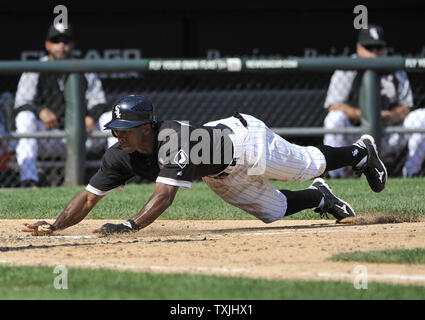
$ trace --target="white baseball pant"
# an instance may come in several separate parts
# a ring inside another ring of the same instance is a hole
[[[66,154],[66,139],[39,139],[39,140],[32,138],[23,138],[19,140],[16,149],[17,160],[20,170],[20,181],[31,180],[38,181],[39,179],[37,171],[37,159],[39,153],[46,157],[52,157],[56,155],[61,155]],[[26,134],[26,133],[41,132],[46,131],[44,124],[39,120],[32,111],[22,111],[17,114],[15,121],[16,127],[16,132]],[[103,147],[106,142],[102,139],[87,139],[86,144],[86,150],[95,150]],[[58,131],[54,129],[48,131]]]
[[[248,125],[246,129],[237,118],[233,117],[207,123],[206,126],[214,126],[220,123],[230,128],[235,133],[230,136],[234,146],[234,156],[237,160],[235,167],[224,170],[230,175],[217,178],[208,176],[203,178],[204,182],[219,196],[225,201],[253,215],[264,222],[269,223],[282,218],[285,214],[287,207],[287,198],[270,184],[269,179],[274,179],[284,181],[305,181],[321,175],[326,167],[325,157],[320,150],[314,147],[304,147],[292,144],[273,132],[261,121],[249,115],[242,114]]]

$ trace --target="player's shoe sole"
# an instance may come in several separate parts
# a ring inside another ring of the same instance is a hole
[[[356,215],[354,209],[345,201],[339,198],[334,195],[330,186],[321,178],[317,178],[313,181],[312,186],[316,187],[323,195],[324,199],[324,203],[323,207],[314,209],[314,211],[322,214],[324,213],[328,213],[334,216],[338,221],[348,217],[355,217]]]
[[[387,171],[385,166],[379,157],[377,149],[374,138],[368,134],[361,136],[359,140],[354,144],[362,148],[366,148],[368,152],[367,162],[362,168],[358,168],[354,167],[353,170],[365,175],[371,189],[375,192],[381,192],[385,188],[387,180]]]

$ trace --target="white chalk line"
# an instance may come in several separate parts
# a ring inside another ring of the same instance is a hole
[[[292,231],[270,232],[263,232],[245,233],[239,234],[242,236],[262,236],[273,235],[294,234],[304,234],[325,233],[331,233],[346,232],[350,232],[361,233],[379,230],[381,230],[382,229],[374,228],[369,228],[365,230],[353,229],[349,229],[327,230],[321,230],[299,231]]]
[[[164,272],[170,273],[177,272],[192,272],[194,271],[204,273],[237,274],[249,274],[257,276],[282,276],[282,279],[289,279],[293,277],[305,278],[306,277],[330,278],[341,279],[354,279],[359,275],[356,273],[340,273],[336,272],[332,273],[328,272],[291,272],[285,271],[281,273],[277,272],[259,272],[258,270],[254,270],[243,268],[217,267],[181,266],[182,267],[153,265],[149,266],[143,266],[127,265],[111,263],[98,263],[90,261],[86,261],[82,264],[75,264],[75,266],[84,266],[98,268],[105,268],[123,270],[138,270]],[[375,274],[367,273],[367,279],[386,280],[413,281],[416,282],[425,282],[425,275],[423,274],[416,275],[396,274]],[[0,260],[0,264],[13,264],[13,262],[6,260]],[[62,262],[60,263],[49,263],[49,265],[67,265]]]
[[[367,278],[380,279],[387,279],[400,280],[421,281],[425,281],[425,275],[414,275],[392,274],[371,274],[367,273]],[[343,273],[334,273],[320,272],[316,274],[320,277],[328,277],[349,278],[354,278],[358,276],[357,274]]]
[[[240,268],[229,268],[223,267],[219,268],[197,267],[179,267],[157,266],[151,266],[147,269],[162,271],[189,271],[193,270],[205,272],[233,273],[244,273],[260,275],[264,275],[264,273],[248,269]],[[340,273],[318,272],[313,273],[297,272],[293,273],[285,272],[281,273],[275,272],[271,275],[287,275],[304,276],[308,275],[313,276],[315,275],[319,277],[346,278],[351,278],[353,279],[359,275],[355,273]],[[395,280],[421,281],[425,281],[425,275],[416,275],[394,274],[367,274],[368,278]],[[269,272],[265,274],[270,275]]]
[[[81,239],[96,239],[99,237],[88,235],[84,236],[49,236],[49,238],[56,239],[74,239],[72,240]]]
[[[369,227],[365,229],[347,229],[325,230],[319,230],[297,231],[286,231],[264,232],[256,232],[244,233],[238,234],[241,236],[269,236],[273,235],[296,234],[306,234],[329,233],[351,232],[358,233],[365,233],[373,231],[382,230],[382,228],[371,228]],[[55,235],[57,236],[36,237],[40,240],[47,239],[67,239],[71,240],[88,239],[99,239],[99,237],[90,235],[71,236],[63,235]],[[219,237],[224,237],[230,235],[227,233],[223,234],[214,234],[214,236]],[[20,240],[28,240],[24,237],[18,236],[17,239]],[[391,229],[397,229],[397,226],[391,226]],[[207,240],[217,240],[219,239],[213,239]],[[1,237],[0,240],[4,240]],[[326,228],[326,226],[323,227]]]
[[[320,230],[298,231],[290,231],[268,232],[264,232],[244,233],[238,234],[241,236],[268,236],[272,235],[295,234],[303,234],[326,233],[349,232],[355,232],[362,233],[377,230],[379,229],[372,229],[370,228],[366,230],[350,229],[328,230]],[[89,235],[83,236],[63,236],[57,235],[59,236],[48,236],[47,239],[68,239],[72,240],[85,239],[100,239],[97,237]],[[214,234],[214,236],[218,237],[222,237],[225,235],[219,234]],[[210,240],[219,240],[217,239],[207,239]],[[41,239],[43,238],[38,238]]]
[[[43,241],[51,239],[68,239],[72,240],[87,239],[95,239],[99,237],[88,235],[80,235],[76,236],[66,235],[58,235],[54,236],[50,235],[48,236],[40,236],[32,237],[18,236],[17,235],[16,240],[20,240],[39,241]],[[1,241],[4,241],[11,240],[11,238],[0,238]]]

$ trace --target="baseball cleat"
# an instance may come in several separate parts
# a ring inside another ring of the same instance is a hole
[[[387,171],[385,166],[379,157],[376,145],[373,137],[368,134],[361,136],[359,140],[354,144],[359,147],[367,149],[368,153],[367,159],[366,163],[359,167],[353,167],[353,170],[360,176],[362,172],[366,177],[369,185],[374,192],[381,192],[385,187],[387,179]]]
[[[317,178],[313,181],[312,186],[317,188],[323,195],[324,199],[324,205],[315,209],[314,211],[325,217],[327,216],[326,213],[329,213],[335,217],[338,221],[345,218],[350,217],[355,217],[356,215],[352,207],[348,203],[334,195],[330,186],[321,178]]]

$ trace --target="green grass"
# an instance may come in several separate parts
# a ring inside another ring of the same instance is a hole
[[[387,187],[382,193],[372,193],[365,179],[361,179],[328,180],[336,195],[349,202],[355,208],[357,215],[364,215],[372,213],[381,213],[421,217],[425,216],[425,208],[423,204],[423,187],[425,183],[424,178],[400,179],[389,179]],[[78,192],[84,189],[84,185],[75,187],[57,187],[33,189],[0,189],[0,219],[24,218],[51,219],[56,218],[73,196]],[[167,219],[254,219],[248,214],[224,202],[202,182],[195,182],[191,189],[180,188],[173,204],[161,217]],[[111,192],[101,200],[87,217],[94,219],[125,219],[137,213],[149,198],[153,191],[154,185],[150,184],[137,185],[131,184],[126,187],[124,192],[116,191]],[[271,182],[278,189],[298,190],[307,188],[312,181],[287,183],[276,181]],[[317,219],[318,215],[311,210],[305,210],[288,218],[290,219]]]
[[[55,275],[52,268],[44,267],[18,267],[0,266],[0,299],[136,299],[161,300],[165,299],[188,300],[269,300],[298,299],[308,300],[327,299],[367,299],[425,299],[425,291],[422,286],[409,286],[373,283],[368,283],[368,290],[356,290],[351,282],[316,281],[283,281],[197,275],[184,275],[139,273],[99,270],[69,269],[68,290],[57,290],[52,287]],[[365,179],[329,180],[335,194],[352,204],[359,216],[366,216],[379,213],[418,218],[424,218],[423,194],[424,178],[412,179],[389,179],[387,187],[382,193],[373,193],[369,188]],[[85,186],[31,189],[0,189],[0,219],[55,219],[73,196]],[[224,202],[201,182],[195,182],[190,190],[180,188],[173,205],[159,219],[254,219],[250,215]],[[154,184],[127,185],[124,192],[114,191],[101,200],[88,216],[93,219],[126,219],[138,212],[153,192]],[[307,188],[311,182],[296,182],[288,183],[272,181],[273,185],[278,189],[298,190]],[[389,254],[383,253],[384,258],[397,256],[402,259],[402,263],[413,263],[410,261],[423,261],[424,252],[419,251],[407,259],[405,253],[395,255],[393,251]],[[310,209],[288,217],[291,219],[317,219],[318,215]],[[376,253],[372,259],[378,259]],[[343,259],[353,258],[347,256]]]
[[[329,260],[336,261],[353,261],[373,263],[389,263],[412,264],[425,264],[425,249],[421,248],[417,248],[415,249],[398,249],[375,251],[365,251],[363,252],[359,251],[348,253],[342,253],[334,255]]]
[[[355,290],[353,283],[346,282],[320,281],[292,281],[286,280],[278,281],[232,277],[222,277],[199,275],[177,274],[169,274],[165,275],[145,273],[122,272],[107,270],[95,270],[72,268],[68,269],[67,290],[58,290],[54,288],[55,277],[64,275],[53,273],[54,268],[44,267],[18,267],[0,266],[0,300],[33,299],[41,300],[48,299],[74,300],[109,299],[183,300],[279,300],[294,299],[313,300],[378,299],[382,300],[391,299],[425,299],[425,290],[420,286],[408,286],[373,283],[369,283],[367,290]]]

